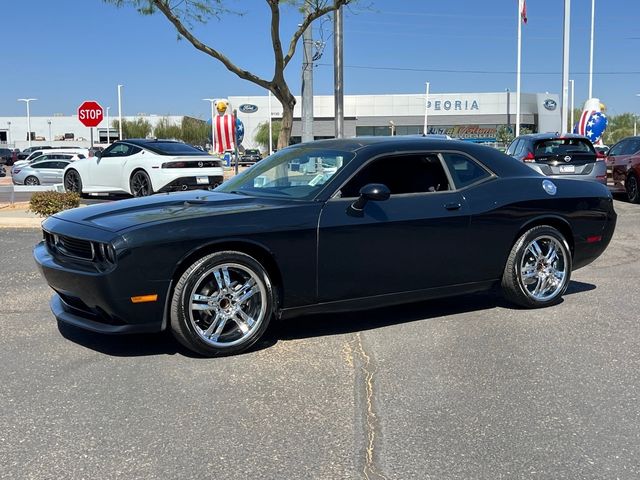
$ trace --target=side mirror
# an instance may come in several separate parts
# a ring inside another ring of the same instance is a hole
[[[364,186],[360,189],[360,197],[350,206],[354,209],[359,211],[363,210],[368,201],[385,201],[389,199],[390,195],[390,190],[386,185],[382,184],[371,183]]]

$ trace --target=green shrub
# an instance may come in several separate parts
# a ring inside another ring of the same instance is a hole
[[[67,209],[78,207],[80,203],[80,195],[74,192],[66,192],[46,191],[44,192],[37,192],[32,195],[29,204],[29,210],[42,217],[46,217]]]

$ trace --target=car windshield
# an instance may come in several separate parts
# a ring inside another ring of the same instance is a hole
[[[558,155],[562,155],[570,153],[595,153],[592,145],[588,140],[579,138],[560,138],[558,139],[554,139],[544,140],[536,143],[535,148],[535,156]]]
[[[207,153],[192,146],[184,143],[178,142],[158,141],[148,143],[142,146],[153,152],[162,155],[207,155]]]
[[[259,151],[254,149],[249,149],[245,150],[245,153],[248,154],[255,154],[259,153]]]
[[[329,150],[307,147],[294,147],[284,149],[257,163],[249,169],[218,187],[215,191],[269,197],[287,197],[295,199],[310,200],[317,195],[329,179],[344,167],[356,155],[351,152]]]

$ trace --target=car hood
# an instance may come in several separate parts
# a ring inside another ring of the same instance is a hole
[[[63,220],[94,227],[113,232],[118,232],[129,228],[151,223],[172,221],[184,219],[268,209],[279,208],[289,205],[294,202],[279,199],[251,197],[242,195],[200,191],[185,192],[155,195],[149,197],[123,200],[76,208],[58,213],[54,217]]]

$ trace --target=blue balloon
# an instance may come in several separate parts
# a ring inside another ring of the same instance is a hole
[[[236,116],[236,134],[238,145],[242,144],[242,142],[244,138],[245,130],[243,122],[238,118]]]
[[[595,112],[590,116],[588,117],[585,132],[586,136],[594,143],[598,142],[606,129],[608,124],[608,120],[605,114],[601,112]]]

